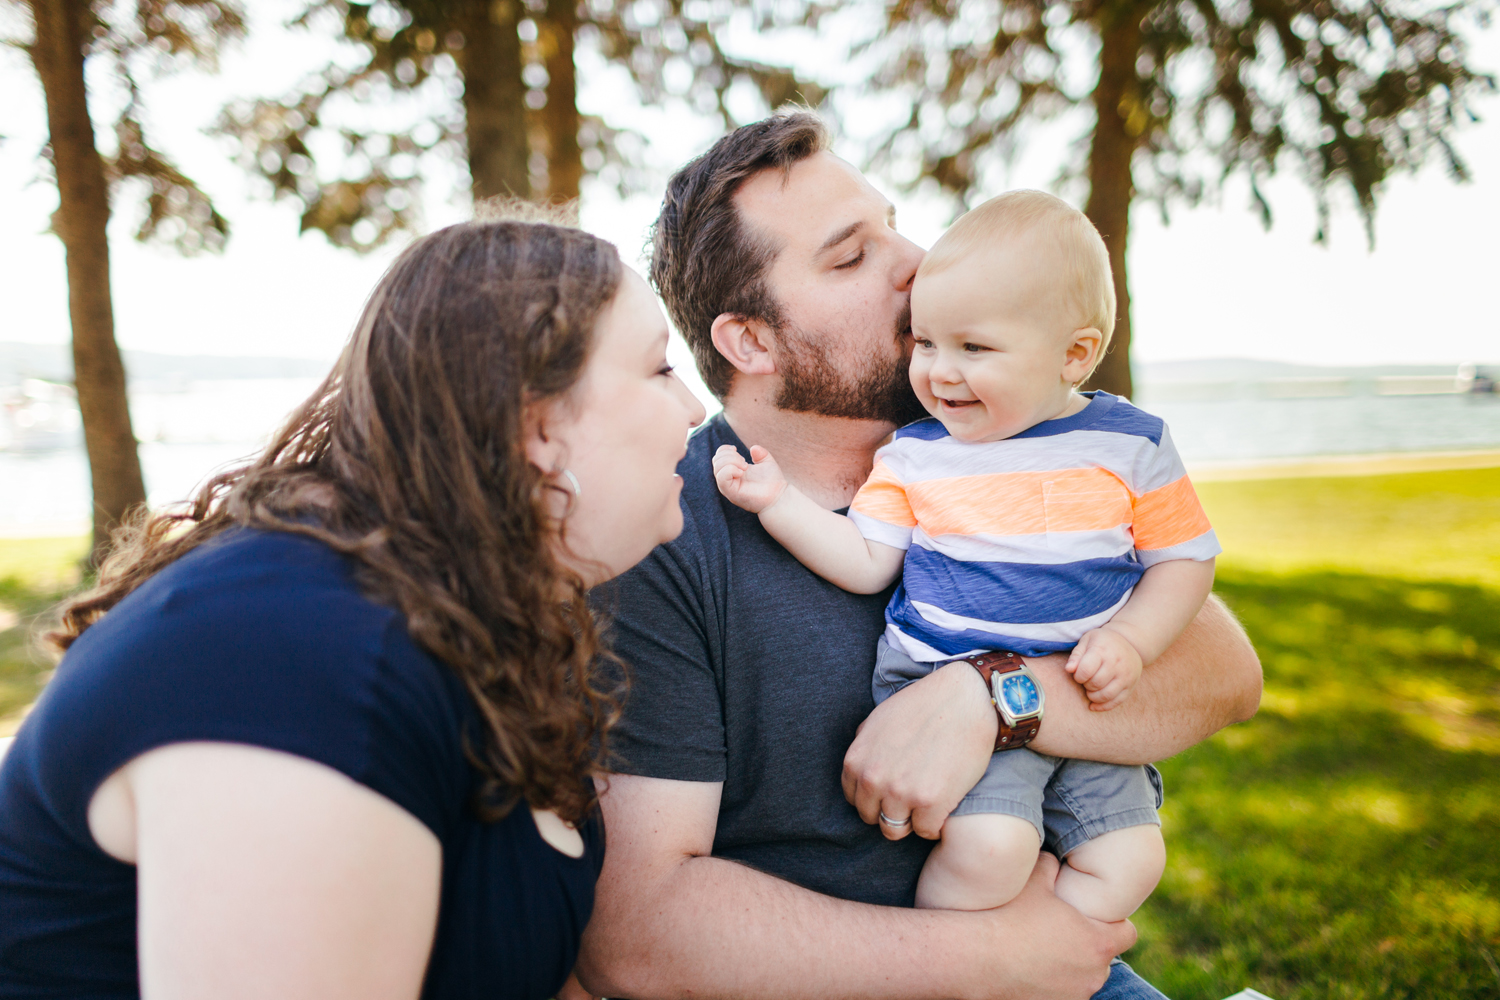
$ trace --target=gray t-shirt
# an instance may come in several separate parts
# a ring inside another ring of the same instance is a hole
[[[610,740],[616,767],[624,773],[669,779],[724,783],[713,853],[832,896],[870,903],[910,906],[931,843],[914,836],[892,843],[862,821],[843,795],[840,780],[843,758],[858,726],[873,708],[870,684],[874,653],[890,594],[853,595],[809,572],[762,528],[757,517],[723,500],[713,481],[711,457],[719,445],[732,444],[748,457],[748,451],[720,414],[696,432],[678,469],[683,478],[684,532],[613,583],[595,591],[597,605],[614,617],[609,637],[632,677],[623,721]]]

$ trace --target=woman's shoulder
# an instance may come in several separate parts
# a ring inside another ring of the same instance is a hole
[[[356,579],[353,561],[316,538],[282,531],[234,529],[195,548],[142,583],[78,638],[63,662],[135,659],[143,648],[170,652],[172,660],[201,661],[203,667],[222,671],[253,660],[272,670],[291,658],[301,661],[299,674],[321,669],[343,671],[348,665],[383,655],[401,612],[367,596]]]
[[[391,798],[441,836],[467,793],[469,774],[462,750],[462,731],[468,720],[466,701],[450,672],[408,638],[404,616],[362,594],[348,560],[317,539],[280,532],[241,530],[197,548],[138,587],[74,642],[27,724],[48,748],[41,758],[62,778],[67,771],[85,778],[76,791],[85,797],[113,770],[153,747],[192,740],[242,743],[294,754],[327,765]],[[73,813],[87,800],[71,801]]]
[[[286,697],[296,703],[340,701],[340,693],[374,681],[394,639],[404,635],[399,612],[368,598],[359,588],[348,560],[320,540],[284,532],[236,529],[195,548],[142,583],[77,639],[59,666],[54,685],[81,675],[87,688],[165,694],[178,689],[190,692],[198,709],[228,710],[233,700]]]
[[[362,595],[355,580],[351,561],[317,538],[284,531],[234,528],[198,546],[144,582],[101,621],[122,625],[146,614],[150,617],[189,618],[211,607],[223,622],[245,623],[274,613],[283,626],[317,626],[328,621],[325,610],[331,603],[346,615],[357,614],[371,629],[379,629],[393,612]]]

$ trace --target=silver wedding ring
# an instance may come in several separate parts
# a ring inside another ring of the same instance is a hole
[[[882,810],[878,813],[880,822],[895,829],[903,828],[911,825],[912,821],[910,816],[898,822],[889,817]]]

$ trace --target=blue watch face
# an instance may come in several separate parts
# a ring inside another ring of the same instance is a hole
[[[1037,687],[1032,678],[1023,674],[1014,674],[1001,680],[1001,694],[1006,707],[1012,716],[1020,717],[1034,713],[1040,708],[1040,695]]]

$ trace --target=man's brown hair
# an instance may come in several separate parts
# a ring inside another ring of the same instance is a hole
[[[693,350],[699,372],[709,391],[722,400],[731,386],[735,369],[713,345],[711,331],[714,320],[723,313],[764,321],[775,329],[782,325],[779,307],[764,278],[780,247],[746,227],[732,199],[744,181],[765,169],[779,169],[786,175],[794,164],[828,148],[830,135],[821,119],[810,111],[785,111],[731,132],[671,177],[659,216],[652,228],[651,278],[677,328]]]

